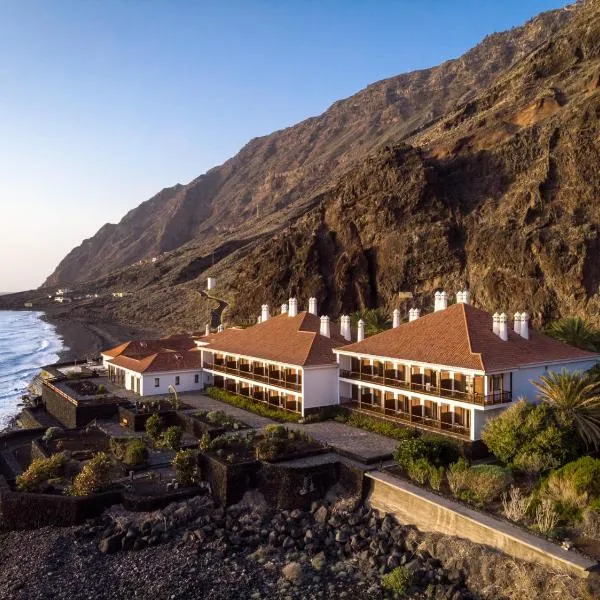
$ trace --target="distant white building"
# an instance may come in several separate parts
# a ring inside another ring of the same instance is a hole
[[[112,292],[112,296],[117,298],[121,298],[125,296],[126,294],[126,292],[120,291],[116,292]]]
[[[69,288],[58,288],[56,292],[56,296],[61,296],[66,295],[66,294],[71,292],[72,290]]]
[[[215,288],[216,286],[216,278],[214,277],[208,277],[207,280],[207,290],[211,290]]]
[[[62,303],[71,303],[72,301],[72,299],[68,297],[61,295],[60,296],[56,296],[54,299],[55,302]]]

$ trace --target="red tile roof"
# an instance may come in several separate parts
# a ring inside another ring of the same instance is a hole
[[[533,364],[600,358],[600,355],[575,348],[530,328],[530,339],[524,339],[513,331],[509,322],[508,341],[501,340],[492,330],[492,315],[471,305],[459,303],[441,311],[435,312],[363,340],[343,347],[338,350],[412,361],[490,372],[505,370]]]
[[[139,373],[196,370],[201,369],[201,356],[192,337],[181,335],[171,336],[171,337],[149,340],[136,340],[122,344],[102,353],[111,357],[110,363]]]
[[[348,342],[339,334],[336,324],[330,323],[331,337],[320,335],[320,318],[308,312],[300,312],[295,318],[285,314],[275,316],[262,323],[250,327],[246,329],[232,328],[200,339],[208,344],[202,347],[212,350],[279,362],[299,366],[310,366],[335,364],[337,360],[332,350]]]

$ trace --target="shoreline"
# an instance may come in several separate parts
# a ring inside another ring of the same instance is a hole
[[[87,357],[91,358],[99,356],[101,351],[115,346],[128,340],[146,337],[154,337],[161,334],[155,331],[139,329],[116,322],[93,322],[87,319],[80,318],[63,315],[54,315],[49,311],[45,311],[40,319],[54,326],[63,343],[63,348],[59,353],[59,362],[83,359]]]

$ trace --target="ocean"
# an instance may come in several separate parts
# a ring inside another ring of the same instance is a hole
[[[25,311],[0,311],[0,430],[6,426],[10,418],[18,412],[17,405],[20,401],[22,395],[27,392],[27,386],[40,367],[58,361],[59,353],[63,348],[62,338],[57,334],[54,326],[41,320],[43,312]]]

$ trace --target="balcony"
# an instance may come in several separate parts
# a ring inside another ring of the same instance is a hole
[[[269,373],[268,369],[260,368],[256,368],[253,370],[247,370],[248,365],[231,366],[232,362],[227,364],[215,362],[214,364],[210,363],[204,363],[203,368],[222,373],[229,374],[249,380],[258,382],[298,392],[302,392],[302,382],[300,377],[298,382],[289,380],[281,376],[281,372],[277,371],[278,376],[274,376],[274,372]]]
[[[465,392],[457,390],[451,390],[430,384],[424,384],[413,382],[406,382],[393,377],[345,370],[340,370],[340,377],[353,380],[366,382],[413,392],[429,395],[439,398],[449,399],[484,406],[508,403],[512,401],[512,392],[508,391],[503,391],[493,392],[487,395]]]
[[[384,409],[377,405],[344,398],[340,398],[340,403],[345,407],[355,411],[375,416],[386,420],[398,422],[399,424],[410,425],[432,431],[445,433],[465,439],[470,439],[470,428],[462,425],[450,423],[424,416],[388,409]]]

